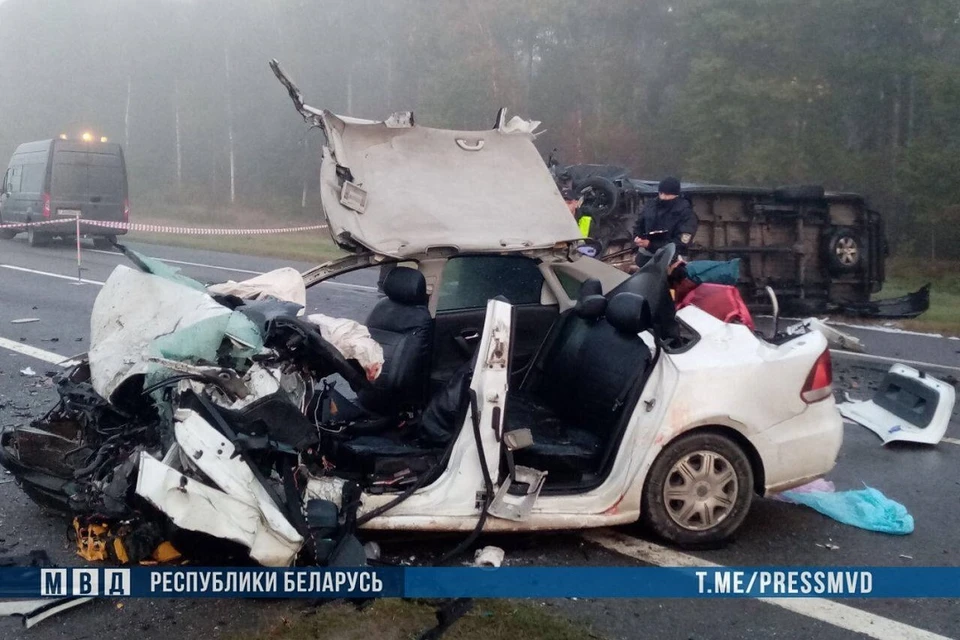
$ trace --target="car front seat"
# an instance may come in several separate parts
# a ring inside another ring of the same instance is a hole
[[[426,401],[432,350],[434,323],[427,306],[428,300],[425,277],[418,270],[406,267],[395,267],[385,278],[382,287],[386,297],[378,302],[367,318],[366,325],[372,337],[383,347],[384,363],[381,374],[369,387],[360,391],[358,401],[366,410],[383,415],[406,409],[422,407]]]
[[[508,395],[505,430],[531,428],[534,444],[515,453],[517,464],[549,471],[551,479],[576,481],[585,474],[600,471],[604,451],[617,435],[623,411],[627,409],[627,395],[644,379],[637,375],[647,372],[652,355],[639,333],[649,329],[651,324],[649,305],[642,296],[626,292],[614,296],[607,302],[603,317],[589,324],[582,335],[572,334],[554,344],[546,358],[545,374],[535,388]]]

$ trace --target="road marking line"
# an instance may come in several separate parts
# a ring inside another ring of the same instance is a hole
[[[248,274],[256,276],[263,275],[264,272],[221,266],[199,263],[166,259],[154,258],[165,263],[219,270]],[[372,291],[377,291],[377,287],[330,281],[325,281],[317,284],[325,284],[345,288]],[[119,256],[123,255],[115,252],[96,250],[91,250],[91,252]]]
[[[70,281],[75,283],[79,280],[74,276],[70,276],[26,268],[7,264],[0,264],[0,267],[17,271],[25,272]],[[80,278],[79,282],[86,284],[91,284],[101,286],[105,283],[101,281]]]
[[[915,367],[928,368],[934,368],[944,370],[960,372],[960,367],[938,364],[934,363],[910,360],[896,358],[869,354],[857,353],[841,350],[835,350],[831,349],[831,353],[836,356],[895,364],[902,364]]]
[[[946,442],[951,444],[960,445],[960,439],[958,439],[947,437],[945,437],[941,439],[942,442]]]
[[[756,600],[844,629],[879,640],[950,640],[946,637],[824,598],[756,598]],[[598,530],[584,532],[583,538],[606,549],[648,564],[660,566],[693,568],[700,567],[723,568],[723,566],[649,542],[641,540],[610,530]]]
[[[228,271],[253,275],[262,275],[263,272],[251,270],[221,266],[199,263],[169,259],[153,258],[165,263],[205,268]],[[95,250],[91,250],[90,253],[97,253],[121,257],[123,257],[123,254],[111,251]]]
[[[347,283],[332,281],[323,281],[316,284],[320,286],[325,285],[365,291],[378,291],[377,287]]]
[[[47,351],[18,342],[0,337],[0,347],[8,350],[52,364],[64,367],[70,367],[79,363],[74,360],[68,360],[69,356],[63,356],[53,352]]]

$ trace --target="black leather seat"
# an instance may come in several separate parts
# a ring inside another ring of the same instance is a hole
[[[367,318],[366,325],[372,337],[382,346],[385,360],[381,374],[368,388],[360,390],[357,401],[368,411],[383,415],[404,409],[422,407],[426,401],[432,352],[434,322],[427,307],[428,301],[425,278],[417,269],[396,266],[383,281],[383,291],[386,297],[378,302]]]
[[[440,392],[432,397],[419,418],[401,429],[394,427],[374,435],[361,435],[338,443],[334,458],[338,467],[349,469],[372,475],[378,475],[378,467],[398,464],[398,460],[416,463],[415,459],[439,460],[444,450],[457,435],[465,420],[469,403],[468,393],[476,360],[476,356],[472,361],[461,366]]]
[[[649,307],[644,297],[631,293],[622,293],[609,298],[602,319],[586,319],[580,314],[603,307],[591,295],[581,296],[580,313],[573,314],[578,320],[568,319],[560,329],[556,341],[543,352],[535,366],[542,368],[526,387],[509,395],[505,419],[505,429],[531,428],[534,444],[514,453],[516,463],[552,472],[554,478],[576,479],[583,474],[597,471],[623,412],[626,396],[649,366],[651,353],[639,333],[650,328],[651,320]]]

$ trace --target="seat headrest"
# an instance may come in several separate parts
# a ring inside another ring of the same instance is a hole
[[[428,301],[425,278],[421,272],[415,269],[407,267],[396,267],[389,272],[384,280],[382,288],[387,297],[391,300],[400,304],[413,305],[426,305]]]
[[[582,300],[586,297],[598,295],[603,295],[602,285],[599,279],[595,278],[590,278],[582,282],[579,292],[578,299]]]
[[[602,295],[592,295],[584,296],[582,294],[573,309],[574,313],[579,317],[586,320],[595,320],[601,317],[606,309],[607,305],[607,299]]]
[[[646,299],[642,296],[634,293],[625,292],[614,295],[608,302],[605,313],[606,320],[619,332],[635,335],[651,328],[652,320],[650,308]]]

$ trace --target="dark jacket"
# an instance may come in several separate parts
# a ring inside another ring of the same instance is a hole
[[[669,201],[656,198],[647,201],[637,219],[634,229],[634,235],[651,241],[648,251],[652,253],[671,243],[676,244],[678,255],[685,255],[689,245],[696,233],[699,221],[688,200],[682,196]]]

